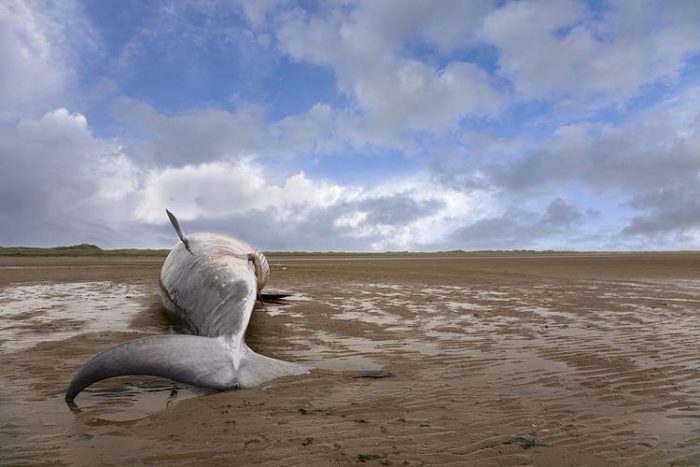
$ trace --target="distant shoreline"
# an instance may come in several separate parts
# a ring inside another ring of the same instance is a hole
[[[54,247],[49,248],[33,247],[0,247],[0,256],[13,256],[18,257],[33,256],[133,256],[167,256],[170,250],[164,249],[103,249],[95,245],[89,244],[83,244],[79,245]]]
[[[540,255],[544,254],[553,256],[566,255],[607,255],[611,254],[630,255],[668,253],[700,253],[700,251],[694,250],[648,251],[591,251],[512,249],[510,250],[458,250],[419,252],[403,251],[377,252],[349,252],[337,251],[318,252],[296,251],[265,251],[266,255],[273,257],[304,256],[324,256],[335,257],[346,256],[389,257],[410,256],[414,257],[429,256],[468,256],[531,255]],[[136,248],[104,249],[92,244],[82,244],[71,246],[63,246],[46,248],[40,247],[0,247],[0,256],[9,257],[76,256],[102,256],[111,257],[132,256],[165,257],[169,253],[170,249],[140,249]]]

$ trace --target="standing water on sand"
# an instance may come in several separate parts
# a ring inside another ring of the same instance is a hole
[[[144,301],[149,295],[149,289],[143,285],[126,284],[103,281],[99,282],[56,283],[49,282],[36,284],[9,286],[0,290],[0,350],[4,352],[14,352],[26,349],[40,342],[61,340],[86,332],[129,331],[131,321],[144,307]]]

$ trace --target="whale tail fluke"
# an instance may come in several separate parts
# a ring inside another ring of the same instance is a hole
[[[302,366],[269,358],[255,353],[245,345],[240,346],[240,359],[234,359],[234,351],[225,341],[223,337],[212,338],[188,335],[162,335],[142,338],[127,342],[100,353],[83,366],[74,377],[65,394],[66,401],[71,403],[82,390],[94,383],[111,377],[129,375],[146,375],[164,377],[179,382],[209,389],[220,390],[253,387],[270,380],[284,376],[308,373],[308,369]],[[234,360],[240,362],[234,365]]]
[[[268,357],[258,354],[248,347],[244,345],[242,351],[242,359],[237,374],[237,380],[240,387],[245,388],[251,388],[272,380],[282,377],[287,376],[309,374],[309,369],[305,366]]]

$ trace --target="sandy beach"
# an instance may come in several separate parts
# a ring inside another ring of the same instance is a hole
[[[528,254],[445,256],[271,256],[271,290],[292,291],[293,297],[255,310],[246,339],[252,348],[262,354],[315,367],[311,375],[274,381],[256,389],[211,394],[158,378],[120,377],[93,385],[76,399],[78,407],[68,408],[62,395],[73,373],[94,354],[118,343],[144,335],[179,332],[164,318],[156,291],[162,258],[0,258],[0,464],[7,465],[378,465],[534,465],[541,466],[700,465],[700,253],[599,254]]]

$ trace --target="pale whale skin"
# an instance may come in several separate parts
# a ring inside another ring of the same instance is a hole
[[[257,354],[246,345],[244,337],[258,294],[269,278],[269,266],[263,254],[243,242],[227,236],[207,233],[197,233],[189,236],[171,250],[161,269],[160,284],[162,301],[167,310],[178,317],[195,335],[168,335],[147,337],[130,341],[100,353],[82,367],[72,380],[66,392],[66,401],[71,402],[87,386],[106,378],[125,375],[149,375],[165,377],[180,382],[206,388],[219,390],[254,387],[262,383],[284,376],[305,374],[309,371],[307,367],[274,359]]]
[[[247,327],[255,302],[258,289],[254,265],[248,258],[247,254],[257,254],[262,256],[265,269],[269,278],[269,269],[267,262],[261,254],[243,242],[227,236],[207,233],[198,233],[188,236],[189,252],[182,242],[171,250],[162,267],[160,277],[161,297],[164,306],[186,324],[193,334],[214,337],[226,334],[242,335]],[[263,275],[258,288],[263,289],[268,278]]]

